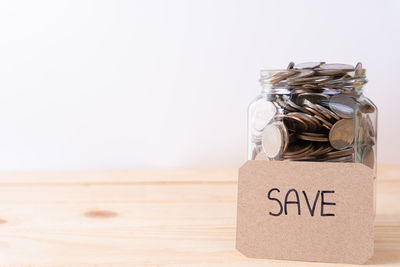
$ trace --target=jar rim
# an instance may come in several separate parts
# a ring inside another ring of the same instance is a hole
[[[358,94],[362,93],[363,87],[368,81],[366,78],[366,68],[354,68],[351,70],[326,70],[304,69],[264,69],[260,70],[260,82],[264,90],[270,91],[278,88],[283,91],[301,87],[315,88],[319,90],[335,90],[348,92],[351,91]],[[302,73],[306,73],[302,77]],[[319,74],[318,71],[322,71]]]

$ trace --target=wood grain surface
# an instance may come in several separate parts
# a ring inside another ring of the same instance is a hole
[[[329,266],[331,264],[249,259],[235,250],[235,235],[237,170],[233,169],[196,170],[192,169],[179,169],[175,170],[115,170],[24,172],[0,172],[0,266],[200,266]],[[375,254],[368,264],[375,266],[400,266],[400,166],[387,166],[379,169],[377,183],[377,213],[375,227]]]

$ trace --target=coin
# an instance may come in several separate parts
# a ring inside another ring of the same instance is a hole
[[[280,107],[288,111],[294,112],[298,111],[297,110],[286,103],[278,96],[276,96],[276,103],[278,103]]]
[[[290,62],[287,67],[287,71],[288,70],[294,69],[292,68],[296,65],[295,64],[294,62]]]
[[[311,108],[309,105],[303,107],[307,112],[307,114],[315,116],[316,115],[322,116],[320,112],[315,109]]]
[[[294,68],[297,69],[311,69],[319,67],[321,64],[321,62],[305,62],[307,63],[303,63],[294,65]]]
[[[257,106],[256,104],[255,109],[253,117],[253,126],[255,130],[260,131],[269,123],[277,112],[277,108],[276,107],[273,103],[269,101],[264,101],[266,102],[260,102]]]
[[[335,113],[328,109],[318,104],[315,104],[316,109],[323,113],[324,116],[329,119],[333,120],[337,121],[335,120],[340,120],[340,116],[339,118]]]
[[[332,78],[329,76],[316,76],[299,78],[299,77],[296,76],[289,80],[289,85],[301,85],[305,84],[313,86],[313,84],[317,84],[326,82],[330,80]]]
[[[272,83],[276,83],[289,77],[297,73],[296,71],[291,71],[287,72],[281,72],[277,73],[272,76],[274,78],[269,81]]]
[[[311,149],[312,145],[312,143],[308,142],[299,142],[288,146],[288,147],[284,153],[283,155],[286,156],[292,156],[296,155],[301,154],[310,149]]]
[[[314,156],[322,156],[328,153],[329,151],[330,153],[333,149],[330,145],[326,145],[325,143],[321,143],[324,145],[320,146],[322,147],[322,149],[313,153]]]
[[[325,160],[328,162],[352,162],[353,160],[353,155],[347,155],[347,156],[330,159]]]
[[[319,103],[326,102],[328,101],[330,97],[328,95],[319,93],[302,93],[297,96],[297,100],[299,104],[304,104],[305,99],[306,100],[308,100],[312,103]]]
[[[330,129],[332,126],[332,124],[326,120],[323,116],[315,115],[314,116],[314,117],[321,121],[323,124],[324,125],[328,126]]]
[[[332,151],[325,154],[324,157],[325,160],[330,159],[332,159],[346,156],[351,155],[354,153],[354,149],[353,148],[349,148],[349,149],[337,151]]]
[[[372,146],[376,144],[375,139],[376,135],[374,126],[369,115],[367,114],[362,114],[361,119],[361,126],[359,132],[359,142],[360,142],[364,145]]]
[[[362,113],[371,113],[375,112],[376,108],[369,102],[371,101],[369,101],[365,99],[365,100],[360,101],[360,109]]]
[[[332,111],[336,113],[339,117],[344,118],[353,118],[357,108],[357,103],[351,97],[341,94],[337,94],[339,95],[332,96],[329,102],[329,106]]]
[[[376,136],[374,127],[372,122],[370,116],[366,115],[364,116],[362,116],[363,122],[363,128],[365,129],[369,136],[374,137]]]
[[[327,142],[329,141],[328,137],[315,136],[311,135],[299,134],[295,135],[300,139],[305,140],[319,142]]]
[[[293,112],[288,115],[294,116],[299,118],[305,122],[307,126],[306,130],[313,131],[319,130],[318,129],[322,126],[320,122],[314,117],[308,114],[304,113]]]
[[[335,75],[348,72],[354,70],[354,67],[350,65],[344,64],[323,64],[318,68],[320,68],[317,72],[318,74],[325,75]]]
[[[290,80],[293,81],[300,79],[301,79],[311,76],[315,73],[313,70],[303,69],[305,70],[299,70],[296,75],[295,75],[292,77],[290,77]]]
[[[266,126],[263,131],[262,140],[262,146],[265,153],[268,158],[275,158],[281,154],[284,150],[287,145],[287,141],[288,137],[287,135],[287,131],[284,125],[280,123],[273,123]]]
[[[362,63],[360,62],[359,61],[356,65],[355,70],[355,76],[361,76],[365,75],[365,69],[362,68]]]
[[[290,115],[293,113],[290,113],[286,115],[283,115],[283,121],[285,125],[289,130],[297,131],[303,131],[307,130],[308,126],[307,125],[303,120],[296,116]]]
[[[338,121],[332,126],[332,127],[329,133],[329,141],[332,147],[339,150],[342,150],[349,147],[353,144],[354,140],[355,130],[354,125],[354,121],[351,119],[343,119]]]
[[[322,64],[320,67],[320,69],[325,70],[343,70],[350,71],[354,70],[354,67],[352,65],[344,64]]]
[[[291,106],[294,110],[295,108],[295,111],[305,112],[305,109],[302,107],[298,105],[289,99],[286,100],[287,105]]]
[[[374,168],[375,162],[375,154],[373,148],[369,146],[367,146],[363,149],[362,156],[362,163],[367,166],[371,168]]]
[[[312,153],[314,149],[312,145],[308,147],[308,149],[300,153],[296,154],[288,155],[290,154],[285,154],[284,153],[283,158],[288,159],[295,160],[302,159],[304,157],[308,156]]]
[[[264,159],[305,161],[362,162],[373,167],[375,162],[371,163],[371,158],[375,160],[374,146],[376,141],[375,126],[373,122],[376,110],[375,106],[366,98],[360,96],[360,89],[367,82],[364,70],[361,63],[357,63],[355,67],[345,64],[327,64],[323,62],[309,62],[297,64],[290,62],[286,70],[276,71],[266,71],[262,81],[271,83],[271,88],[276,92],[268,95],[268,100],[275,105],[275,109],[264,113],[273,115],[266,116],[262,111],[253,118],[259,120],[254,123],[252,135],[254,148],[252,159]],[[357,131],[357,147],[355,144],[355,132]],[[356,115],[359,126],[355,127]]]

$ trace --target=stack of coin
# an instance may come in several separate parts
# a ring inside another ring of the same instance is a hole
[[[290,63],[286,70],[270,72],[261,78],[263,82],[268,82],[273,93],[269,93],[267,99],[261,99],[253,108],[251,122],[253,151],[251,159],[278,160],[317,161],[353,162],[362,162],[372,168],[375,164],[375,157],[374,146],[376,142],[376,132],[374,123],[370,116],[375,114],[375,107],[369,100],[359,96],[361,88],[366,82],[365,72],[360,62],[355,67],[345,64],[327,64],[323,62],[310,62],[299,64]]]

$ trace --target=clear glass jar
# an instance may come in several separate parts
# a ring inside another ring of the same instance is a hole
[[[290,63],[287,69],[279,70],[262,70],[260,80],[262,87],[260,95],[250,104],[248,112],[248,160],[271,160],[282,161],[286,160],[303,161],[348,162],[360,162],[373,169],[376,177],[377,107],[363,93],[363,88],[367,81],[365,71],[360,62],[355,67],[344,64],[327,64],[323,62],[311,62],[299,64]]]

